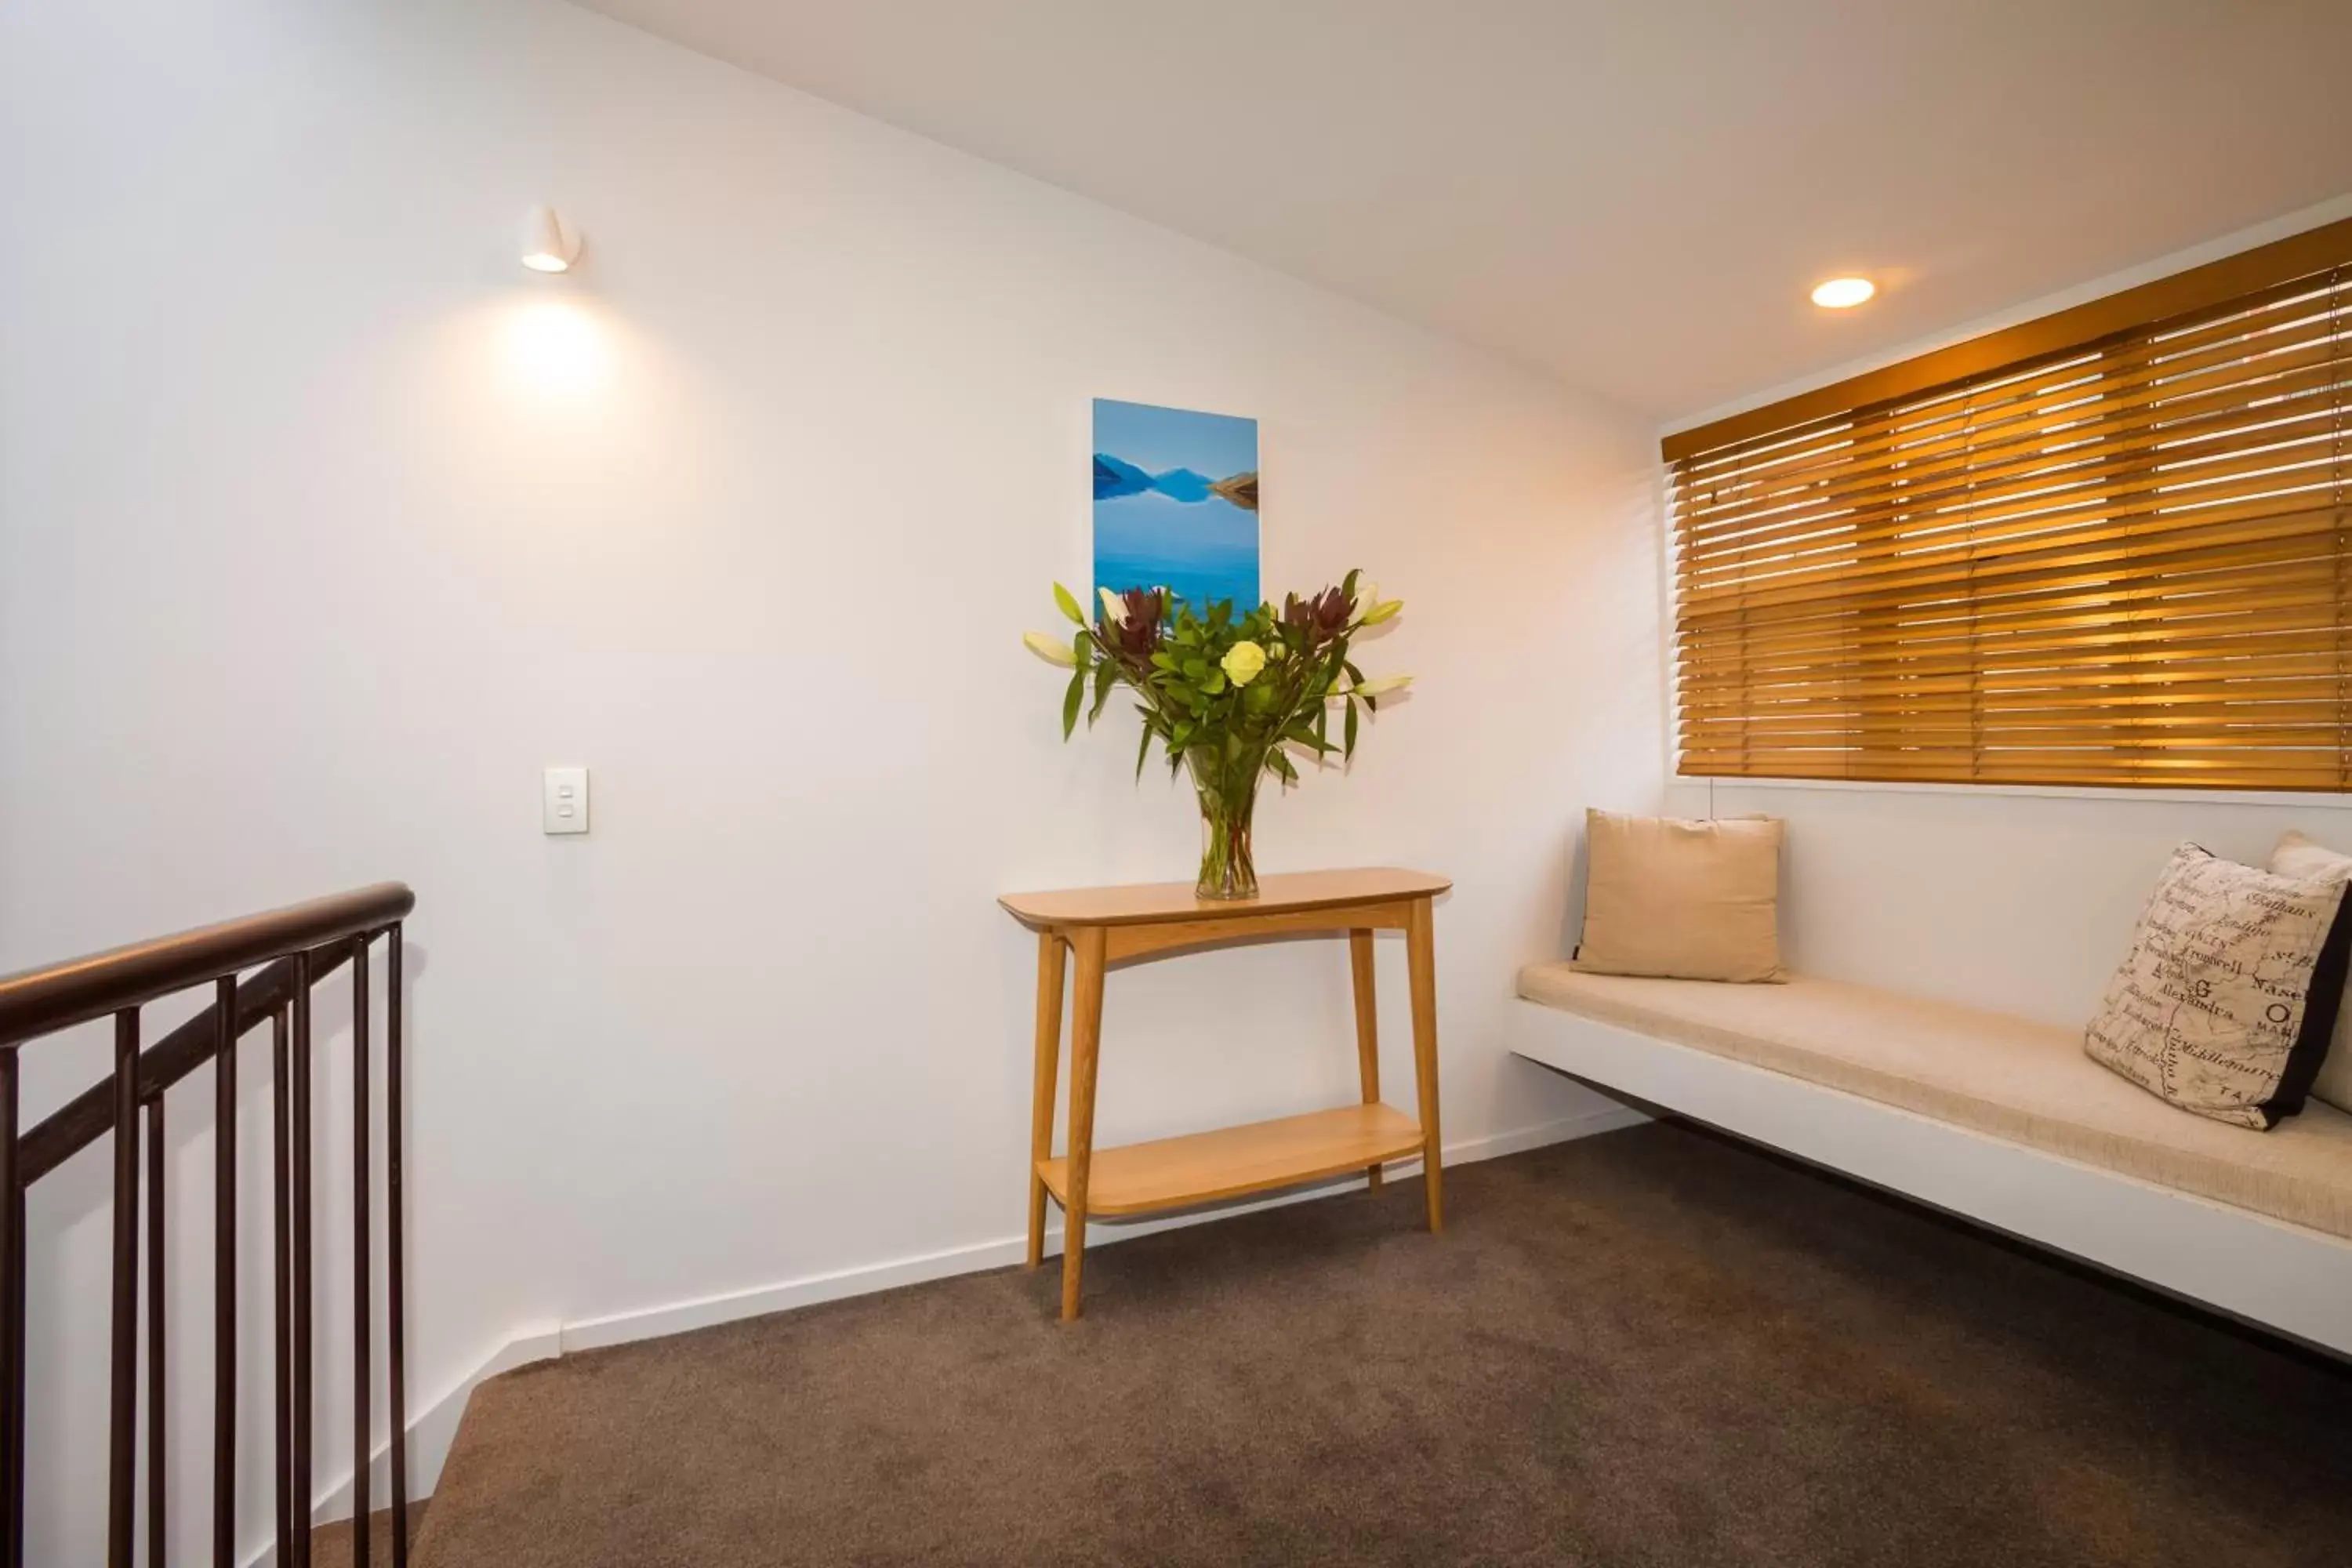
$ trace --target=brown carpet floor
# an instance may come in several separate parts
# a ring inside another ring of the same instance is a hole
[[[310,1568],[352,1568],[357,1560],[351,1521],[347,1520],[316,1528],[311,1536]],[[393,1563],[392,1510],[376,1510],[370,1517],[370,1568],[384,1568]],[[422,1523],[427,1510],[429,1500],[412,1500],[408,1510],[408,1534],[413,1552],[420,1546]]]
[[[730,1568],[757,1564],[1163,1564],[2022,1565],[2343,1566],[2352,1563],[2352,1373],[1688,1127],[1661,1122],[1462,1169],[1450,1175],[1448,1234],[1421,1232],[1417,1182],[1104,1247],[1089,1258],[1087,1318],[1057,1327],[1052,1270],[971,1276],[526,1368],[477,1392],[424,1530],[419,1568]]]

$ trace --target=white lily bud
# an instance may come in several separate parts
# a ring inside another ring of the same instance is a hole
[[[1049,634],[1033,631],[1023,634],[1023,640],[1032,652],[1049,662],[1063,668],[1075,668],[1076,661],[1076,654],[1069,645]]]
[[[1098,594],[1105,616],[1109,623],[1116,626],[1125,626],[1127,622],[1127,614],[1122,599],[1107,587],[1098,587]]]
[[[1363,684],[1354,689],[1353,695],[1375,698],[1405,689],[1412,683],[1413,677],[1407,675],[1398,675],[1380,678]]]

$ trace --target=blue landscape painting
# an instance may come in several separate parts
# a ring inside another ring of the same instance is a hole
[[[1254,419],[1099,399],[1094,401],[1094,581],[1115,593],[1164,585],[1200,614],[1218,600],[1230,600],[1242,611],[1260,604],[1257,424]]]

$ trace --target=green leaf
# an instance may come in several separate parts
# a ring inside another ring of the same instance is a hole
[[[1063,728],[1066,742],[1074,732],[1078,711],[1085,694],[1087,676],[1083,670],[1074,673],[1066,693],[1063,708]]]
[[[1286,752],[1277,749],[1268,753],[1270,766],[1286,784],[1296,784],[1298,780],[1298,775],[1296,768]]]
[[[1052,586],[1056,605],[1071,621],[1083,626],[1087,624],[1087,619],[1075,597],[1064,585],[1057,582]]]
[[[1351,602],[1355,599],[1356,587],[1360,573],[1360,567],[1348,571],[1340,585],[1342,597]]]
[[[1179,669],[1178,662],[1171,656],[1163,651],[1155,651],[1150,656],[1150,663],[1155,667],[1172,673]]]
[[[1135,771],[1135,776],[1139,783],[1147,759],[1153,731],[1150,723],[1142,724]]]
[[[1356,700],[1351,698],[1347,700],[1343,729],[1343,757],[1351,759],[1357,742],[1359,723]]]
[[[1114,679],[1118,673],[1118,666],[1109,659],[1103,659],[1097,664],[1094,681],[1094,698],[1087,720],[1090,728],[1099,718],[1103,711],[1114,684]]]

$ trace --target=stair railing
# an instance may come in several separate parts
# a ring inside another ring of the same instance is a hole
[[[215,1175],[211,1539],[215,1568],[235,1568],[237,1352],[236,1046],[247,1033],[269,1025],[272,1094],[275,1561],[282,1568],[309,1568],[312,1487],[312,988],[349,962],[352,999],[354,1303],[353,1563],[368,1568],[372,1438],[369,950],[385,942],[385,1199],[392,1559],[395,1568],[407,1564],[403,1160],[403,924],[415,902],[407,886],[386,882],[0,978],[0,1568],[23,1568],[26,1533],[26,1191],[76,1154],[110,1135],[113,1161],[107,1564],[132,1568],[136,1511],[142,1142],[144,1152],[147,1564],[163,1568],[166,1559],[165,1094],[207,1061],[214,1067]],[[19,1049],[40,1037],[111,1016],[114,1070],[28,1131],[19,1132]],[[142,1050],[140,1016],[147,1003],[203,985],[214,992],[210,1005]]]

